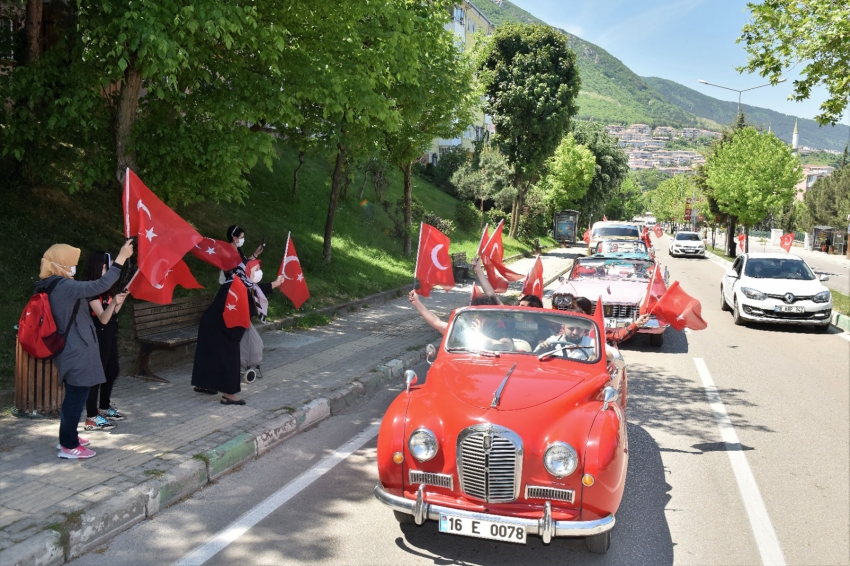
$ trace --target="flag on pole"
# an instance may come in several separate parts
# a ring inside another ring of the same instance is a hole
[[[451,289],[455,284],[452,267],[451,259],[449,255],[450,239],[436,228],[422,222],[420,230],[418,249],[414,276],[420,280],[420,287],[416,292],[424,297],[429,297],[431,289],[435,286],[439,286],[446,290]]]
[[[658,300],[663,296],[667,289],[664,279],[661,273],[661,268],[660,264],[656,263],[653,268],[652,274],[648,283],[646,292],[639,311],[640,314],[651,312]]]
[[[783,234],[780,238],[780,247],[789,253],[794,241],[795,235],[796,233],[792,232],[787,234]]]
[[[283,280],[279,288],[281,292],[291,300],[298,310],[310,296],[302,268],[292,241],[290,232],[287,237],[287,242],[283,259],[278,274]],[[295,266],[289,267],[290,264],[295,264]]]
[[[123,198],[123,207],[125,226],[125,234],[127,238],[138,236],[137,254],[139,269],[151,283],[158,284],[162,282],[167,271],[175,266],[185,254],[204,238],[188,223],[167,206],[128,168],[125,175],[125,186]]]
[[[178,285],[187,289],[199,289],[204,288],[197,281],[184,261],[179,260],[172,268],[166,271],[161,282],[153,285],[139,270],[128,285],[128,290],[134,298],[158,304],[170,304],[172,301],[174,288]]]
[[[504,221],[501,221],[487,241],[483,248],[480,249],[479,256],[487,273],[488,280],[496,293],[502,293],[506,291],[508,287],[508,281],[517,281],[522,280],[524,276],[509,269],[503,263],[503,227]]]
[[[231,328],[238,327],[247,328],[251,325],[250,320],[250,307],[248,301],[247,289],[239,277],[234,277],[228,290],[228,294],[223,312],[223,318],[227,328]]]
[[[657,302],[651,310],[651,314],[655,314],[657,318],[665,320],[674,328],[679,331],[688,328],[692,330],[702,330],[707,328],[707,324],[701,316],[701,305],[699,301],[686,293],[679,285],[679,281],[674,281],[664,294]]]
[[[584,232],[583,237],[583,241],[587,244],[589,245],[591,240],[591,236],[590,229],[588,229]]]
[[[653,229],[653,231],[656,237],[659,238],[663,237],[663,233],[664,234],[663,230],[659,224],[656,224]]]
[[[225,242],[205,237],[190,250],[197,258],[218,268],[224,271],[228,271],[233,269],[241,263],[241,257],[236,248]]]
[[[523,284],[522,295],[533,295],[543,300],[543,269],[542,262],[539,255],[527,274]]]
[[[745,245],[746,235],[742,233],[742,234],[738,235],[737,240],[738,238],[738,246],[741,252],[744,252],[745,248]]]

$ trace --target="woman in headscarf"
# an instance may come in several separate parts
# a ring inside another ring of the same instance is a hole
[[[97,281],[74,281],[74,277],[80,256],[80,249],[64,244],[56,244],[50,247],[41,259],[40,278],[34,292],[46,292],[57,328],[64,329],[69,327],[64,348],[54,359],[60,380],[64,384],[65,394],[60,416],[58,455],[60,458],[75,459],[90,458],[97,453],[87,448],[88,440],[78,436],[77,427],[91,387],[105,382],[96,332],[92,319],[84,303],[86,299],[107,292],[119,278],[124,262],[132,256],[134,250],[132,240],[127,240],[109,270]]]

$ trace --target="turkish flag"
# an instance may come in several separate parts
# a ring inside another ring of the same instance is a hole
[[[163,281],[166,272],[177,264],[185,254],[204,238],[188,223],[167,206],[128,168],[125,175],[125,185],[123,203],[126,238],[138,236],[137,254],[139,270],[151,283],[159,284]]]
[[[485,296],[483,289],[479,287],[476,283],[473,282],[471,291],[470,304],[471,305],[473,301],[477,298]]]
[[[795,238],[795,234],[796,233],[792,232],[787,234],[783,234],[780,238],[780,247],[789,253]]]
[[[289,298],[298,310],[310,296],[301,265],[292,241],[290,232],[288,235],[285,253],[277,276],[283,276],[283,280],[279,288],[283,294]],[[297,267],[289,266],[294,263]]]
[[[651,248],[652,246],[651,240],[649,235],[649,231],[644,225],[642,236],[641,234],[642,239],[648,248]]]
[[[674,328],[680,331],[686,328],[694,330],[702,330],[707,328],[707,323],[701,318],[701,306],[700,302],[683,291],[679,285],[678,281],[675,281],[657,302],[650,312],[659,318],[665,320]]]
[[[199,259],[216,267],[224,271],[228,271],[233,269],[241,263],[241,257],[236,248],[225,242],[211,238],[204,238],[189,251]]]
[[[508,281],[517,281],[522,280],[524,276],[509,269],[503,263],[503,234],[502,232],[504,221],[501,221],[490,237],[485,245],[479,249],[479,256],[481,259],[492,287],[496,293],[502,293],[506,291],[508,287]]]
[[[199,289],[204,288],[197,281],[184,261],[180,260],[171,268],[167,270],[161,282],[153,285],[139,270],[128,285],[128,289],[134,298],[158,304],[171,304],[174,288],[178,285],[187,289]]]
[[[745,245],[744,243],[746,238],[745,234],[739,234],[737,238],[739,243],[738,246],[742,253],[745,249]]]
[[[446,290],[451,289],[455,284],[451,259],[449,254],[450,238],[432,226],[422,223],[420,230],[419,243],[414,277],[420,280],[420,287],[416,292],[424,297],[429,297],[433,286],[439,286]]]
[[[652,274],[648,283],[646,292],[639,311],[641,315],[652,311],[657,302],[665,293],[667,289],[661,270],[660,264],[655,263]],[[655,318],[660,318],[657,314]]]
[[[486,246],[490,239],[489,232],[489,224],[486,224],[482,232],[482,235],[479,244],[478,249],[476,254],[479,258],[483,256],[485,246]]]
[[[527,274],[524,283],[523,281],[522,295],[534,295],[543,300],[543,269],[542,262],[539,255],[532,267]]]
[[[653,231],[656,237],[659,238],[663,237],[664,232],[660,225],[656,224],[653,229]]]
[[[239,277],[234,277],[227,292],[227,297],[223,313],[223,318],[227,328],[231,328],[238,327],[247,328],[251,325],[250,320],[250,307],[248,301],[247,289]]]
[[[583,240],[586,244],[590,244],[591,238],[591,234],[589,229],[584,232],[583,236]]]

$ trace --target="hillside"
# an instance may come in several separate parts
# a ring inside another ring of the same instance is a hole
[[[738,104],[713,98],[669,80],[652,77],[640,77],[604,49],[560,29],[567,36],[570,46],[576,53],[582,84],[578,100],[579,109],[578,118],[619,124],[644,123],[654,126],[662,125],[700,127],[717,131],[723,125],[733,123]],[[813,120],[799,119],[800,145],[842,151],[848,139],[848,126],[820,127]],[[480,0],[476,5],[497,26],[506,23],[548,24],[506,0]],[[746,106],[747,119],[756,124],[771,128],[782,139],[790,143],[795,118],[768,109]]]
[[[821,127],[813,120],[795,117],[767,109],[742,104],[747,121],[756,125],[771,129],[779,138],[790,144],[795,121],[798,120],[799,141],[800,145],[842,151],[848,141],[849,126],[844,125]],[[645,82],[665,97],[669,102],[690,113],[710,119],[721,124],[731,123],[735,118],[737,111],[737,102],[723,101],[707,96],[695,90],[666,79],[655,77],[643,77]]]

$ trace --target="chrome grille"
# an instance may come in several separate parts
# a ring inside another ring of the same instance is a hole
[[[574,490],[537,486],[526,485],[525,498],[530,500],[531,498],[538,499],[553,500],[566,501],[570,503],[574,503]]]
[[[452,475],[410,470],[409,473],[409,484],[422,484],[445,488],[453,491],[453,477]]]
[[[518,498],[522,463],[522,441],[516,433],[505,428],[488,424],[481,424],[469,427],[460,433],[457,443],[457,467],[461,489],[467,496],[484,501],[493,503],[514,501]]]
[[[789,304],[792,304],[799,301],[810,300],[814,297],[810,296],[794,296],[794,300]],[[767,297],[783,301],[783,303],[788,303],[785,299],[785,295],[766,294]]]
[[[637,317],[639,308],[640,307],[636,304],[603,303],[603,313],[605,318],[616,318],[620,319],[624,318],[629,319],[633,319]],[[596,303],[593,301],[591,314],[595,314],[596,307]]]

